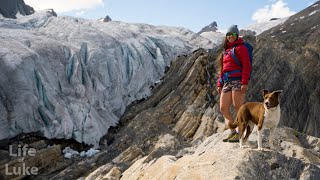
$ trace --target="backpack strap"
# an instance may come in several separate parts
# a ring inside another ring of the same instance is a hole
[[[242,66],[240,62],[236,56],[235,51],[236,46],[234,46],[231,51],[231,53],[232,57],[238,66],[241,67],[242,70]]]

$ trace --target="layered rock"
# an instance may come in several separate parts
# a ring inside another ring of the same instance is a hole
[[[29,176],[35,176],[45,169],[49,169],[54,167],[62,160],[61,149],[60,145],[53,146],[43,149],[39,150],[35,148],[31,145],[30,147],[23,145],[18,145],[20,146],[10,147],[8,156],[11,156],[12,160],[4,163],[0,163],[0,175],[1,179],[22,179]],[[24,146],[26,147],[26,150],[23,150]],[[34,150],[31,153],[30,149]]]
[[[319,137],[319,132],[319,110],[320,90],[320,70],[319,72],[320,64],[320,39],[315,37],[320,36],[320,27],[317,20],[320,18],[319,1],[313,5],[289,18],[284,23],[265,32],[258,36],[258,40],[254,48],[253,74],[249,90],[247,94],[247,99],[251,101],[261,101],[260,89],[265,89],[274,90],[279,89],[283,90],[280,101],[282,108],[281,119],[280,123],[293,128],[300,132]]]
[[[289,178],[298,179],[316,179],[320,174],[320,150],[319,152],[320,139],[309,136],[302,135],[291,129],[285,128],[279,128],[276,140],[278,144],[277,150],[270,150],[266,148],[262,151],[258,151],[256,140],[249,139],[249,147],[245,149],[240,149],[238,143],[225,143],[221,141],[230,132],[218,133],[209,137],[195,149],[194,153],[185,155],[180,158],[168,155],[145,162],[146,157],[142,158],[134,163],[132,166],[123,173],[121,179],[191,179],[281,179],[285,179]],[[250,136],[256,137],[256,132]]]

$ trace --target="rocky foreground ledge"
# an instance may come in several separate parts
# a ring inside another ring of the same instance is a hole
[[[121,172],[118,167],[110,165],[106,165],[99,168],[84,179],[164,179],[168,180],[172,179],[197,179],[201,180],[206,179],[303,179],[310,180],[320,178],[320,139],[299,133],[291,128],[284,127],[278,129],[276,137],[274,142],[276,146],[276,150],[270,150],[267,144],[266,136],[264,135],[263,139],[264,151],[257,151],[257,136],[255,130],[250,137],[247,149],[240,149],[238,143],[225,143],[221,140],[230,132],[216,133],[209,137],[202,143],[196,147],[185,149],[179,152],[176,156],[170,155],[165,155],[161,157],[150,160],[150,155],[148,155],[136,160],[134,164],[124,172]],[[175,145],[174,139],[167,138],[172,135],[166,135],[164,139],[159,139],[158,143],[152,151],[155,152]],[[264,134],[270,133],[266,129]],[[121,158],[125,159],[130,156]]]
[[[36,149],[36,154],[34,157],[29,150],[28,156],[24,156],[22,151],[12,153],[18,156],[9,161],[1,160],[0,169],[1,179],[21,179],[25,178],[34,179],[41,179],[45,178],[52,179],[78,179],[83,180],[100,179],[127,180],[138,179],[142,180],[147,179],[183,180],[240,179],[288,179],[315,180],[320,177],[320,138],[318,138],[300,133],[293,129],[286,127],[278,128],[274,142],[276,148],[271,150],[268,145],[268,141],[267,136],[270,132],[266,129],[263,134],[263,151],[257,151],[257,134],[255,130],[249,138],[248,147],[244,149],[240,149],[238,143],[225,143],[221,141],[229,132],[229,130],[214,134],[206,138],[203,142],[199,141],[192,146],[176,151],[171,151],[182,143],[172,134],[168,133],[159,137],[150,153],[144,153],[140,147],[131,146],[108,162],[101,165],[100,160],[110,156],[110,152],[103,150],[95,156],[90,158],[84,158],[76,157],[72,159],[67,159],[63,158],[62,149],[62,145],[55,145],[47,147],[43,140],[30,144],[28,148],[32,147]],[[86,173],[92,168],[96,169],[91,174]],[[60,169],[60,173],[53,176],[51,174]],[[21,171],[19,176],[15,175],[16,171]],[[36,172],[29,167],[36,168]],[[40,173],[40,176],[32,173]],[[11,174],[3,176],[6,173]],[[20,150],[23,150],[22,145]]]

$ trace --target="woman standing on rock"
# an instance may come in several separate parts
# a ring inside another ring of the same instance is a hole
[[[248,86],[248,82],[250,77],[251,67],[250,59],[248,49],[242,44],[244,43],[243,39],[239,37],[239,31],[236,25],[232,25],[228,30],[224,42],[224,52],[220,55],[218,59],[218,63],[220,71],[219,78],[217,85],[218,86],[217,90],[220,95],[220,110],[227,122],[233,123],[234,119],[230,111],[230,106],[233,105],[236,112],[237,113],[240,107],[244,103],[244,99]],[[235,129],[231,129],[231,133],[222,141],[226,142],[239,142],[239,136]],[[239,66],[232,56],[232,50],[235,46],[234,53],[241,64],[241,66]]]

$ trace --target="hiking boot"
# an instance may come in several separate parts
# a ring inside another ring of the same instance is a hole
[[[229,139],[233,137],[236,133],[232,132],[224,139],[223,138],[223,142],[228,142]]]
[[[238,142],[239,142],[239,135],[240,134],[236,133],[227,141],[231,143]]]

